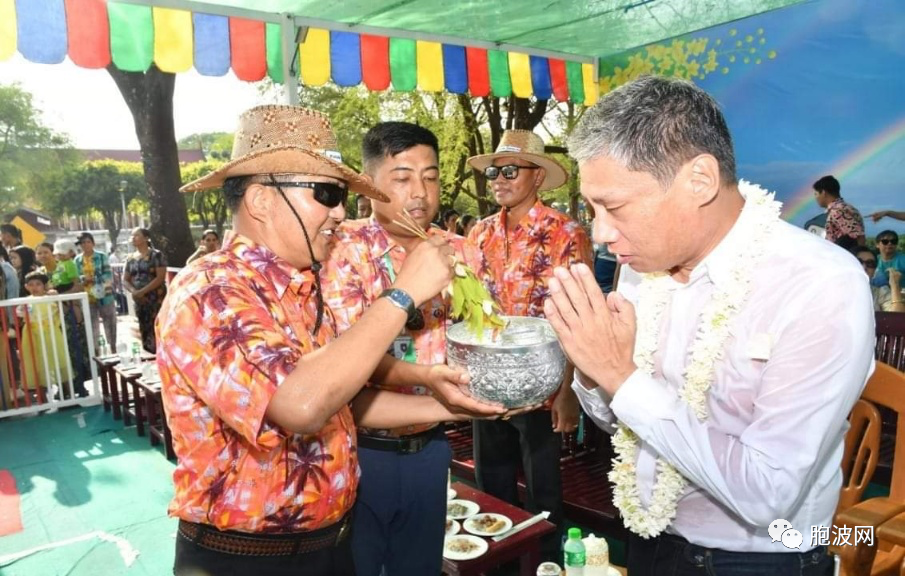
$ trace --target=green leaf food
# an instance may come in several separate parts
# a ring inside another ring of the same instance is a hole
[[[449,289],[451,296],[451,317],[456,320],[460,319],[464,321],[469,332],[476,336],[478,340],[482,340],[485,328],[492,328],[495,336],[506,324],[500,315],[500,308],[474,273],[469,267],[459,263],[455,269],[455,275]]]

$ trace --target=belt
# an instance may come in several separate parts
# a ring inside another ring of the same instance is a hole
[[[178,530],[180,535],[205,549],[228,554],[244,556],[288,556],[308,553],[336,546],[346,537],[351,523],[351,512],[338,522],[328,527],[309,532],[276,534],[248,533],[233,531],[222,531],[210,525],[196,523],[180,520]]]
[[[394,452],[401,454],[412,454],[420,452],[430,441],[439,436],[443,435],[443,426],[437,426],[417,434],[398,437],[383,437],[358,434],[358,446],[364,448],[375,450]]]

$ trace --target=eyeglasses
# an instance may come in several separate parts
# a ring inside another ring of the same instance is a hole
[[[876,268],[877,266],[877,261],[873,259],[867,260],[863,260],[859,258],[859,260],[864,267],[869,268]]]
[[[895,239],[891,238],[885,238],[883,239],[879,239],[876,241],[880,244],[887,245],[896,244],[897,242]]]
[[[265,184],[269,186],[277,186],[283,188],[307,188],[313,190],[313,196],[316,201],[327,208],[334,208],[346,202],[348,195],[348,189],[333,182],[315,182],[293,181],[291,182],[270,182]]]
[[[490,181],[496,180],[501,173],[506,180],[513,180],[517,178],[520,170],[534,170],[540,168],[536,166],[504,165],[499,167],[495,166],[489,166],[484,169],[484,176]]]

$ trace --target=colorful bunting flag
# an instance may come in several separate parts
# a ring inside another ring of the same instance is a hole
[[[184,72],[194,67],[201,75],[222,76],[231,69],[243,81],[258,81],[268,76],[276,83],[284,82],[282,27],[278,24],[111,0],[0,0],[0,60],[11,58],[16,49],[32,62],[58,63],[68,55],[79,67],[102,68],[112,63],[121,70],[142,72],[154,65],[166,72]],[[457,94],[469,93],[473,97],[533,97],[591,105],[599,98],[593,64],[516,53],[402,38],[394,38],[312,28],[307,30],[297,56],[301,83],[317,87],[331,81],[344,88],[362,84],[376,92],[392,86],[396,90],[446,91]]]

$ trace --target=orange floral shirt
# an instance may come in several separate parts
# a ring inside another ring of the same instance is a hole
[[[329,313],[316,337],[309,333],[316,318],[316,301],[312,294],[313,277],[309,271],[299,271],[264,247],[240,235],[230,234],[224,240],[224,248],[187,266],[174,280],[157,318],[157,360],[162,383],[163,399],[178,461],[173,477],[175,494],[169,508],[169,515],[234,531],[270,533],[310,531],[338,522],[354,504],[359,475],[354,425],[350,410],[345,407],[330,418],[318,434],[302,435],[291,433],[266,420],[265,411],[275,392],[301,358],[332,339],[335,332]]]
[[[505,315],[544,317],[543,304],[549,295],[548,282],[555,267],[584,263],[593,269],[591,245],[587,233],[578,223],[556,210],[546,207],[539,200],[511,232],[507,232],[505,224],[505,211],[481,220],[471,231],[465,243],[465,258],[500,306]]]
[[[375,219],[362,219],[343,222],[337,230],[335,243],[321,273],[325,297],[336,320],[337,332],[341,333],[355,323],[369,306],[378,298],[381,292],[391,286],[405,259],[406,253],[403,247],[396,243]],[[412,338],[416,356],[414,361],[419,364],[446,364],[446,331],[451,322],[448,318],[448,299],[438,295],[420,307],[425,320],[425,328],[410,333],[405,331],[399,336]],[[385,430],[361,429],[361,432],[371,435],[396,436],[413,434],[432,428],[435,424]],[[446,238],[461,257],[464,238],[432,227],[427,234]],[[429,390],[422,386],[406,386],[382,385],[378,388],[406,394],[430,394]]]

